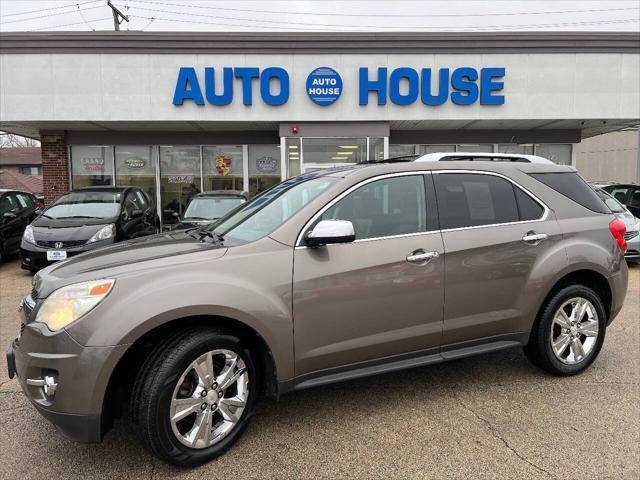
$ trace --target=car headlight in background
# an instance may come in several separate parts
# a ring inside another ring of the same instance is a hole
[[[73,284],[61,288],[53,292],[45,301],[38,311],[35,321],[44,323],[53,331],[59,330],[65,327],[90,311],[104,299],[112,289],[115,279],[104,279]]]
[[[116,233],[116,229],[114,224],[106,225],[96,232],[87,242],[88,243],[104,240],[114,237]]]
[[[31,225],[28,225],[25,229],[23,235],[23,239],[27,242],[32,244],[36,244],[35,237],[34,239],[33,229]]]

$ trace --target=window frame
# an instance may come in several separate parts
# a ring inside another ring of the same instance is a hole
[[[433,234],[440,232],[439,227],[439,220],[436,202],[435,187],[430,171],[406,171],[377,175],[361,181],[348,188],[330,201],[315,213],[312,216],[304,225],[297,237],[294,246],[295,249],[305,249],[310,247],[304,243],[304,236],[309,229],[314,225],[323,214],[337,203],[354,191],[367,184],[388,178],[410,176],[418,175],[423,177],[423,184],[425,188],[425,198],[426,206],[425,213],[427,218],[425,224],[426,230],[421,232],[357,239],[348,244],[359,243],[390,239]]]
[[[472,229],[487,228],[508,225],[527,224],[531,223],[542,222],[546,220],[549,214],[550,209],[543,201],[529,190],[514,180],[502,174],[495,172],[472,170],[435,170],[431,173],[435,175],[440,174],[469,174],[490,175],[504,179],[511,183],[512,188],[519,188],[533,200],[543,207],[543,212],[540,218],[532,220],[521,220],[509,222],[498,223],[479,225],[460,227],[441,229],[441,232],[459,231]],[[520,216],[520,210],[514,190],[514,198],[519,218]],[[440,215],[440,208],[438,208],[438,215]]]

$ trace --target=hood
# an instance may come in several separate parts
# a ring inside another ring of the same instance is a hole
[[[34,227],[41,227],[51,229],[67,228],[89,226],[101,226],[112,223],[116,223],[118,216],[101,218],[67,218],[57,219],[46,217],[46,212],[36,218],[31,225]]]
[[[150,268],[187,261],[186,254],[190,254],[217,251],[213,257],[209,254],[207,259],[222,257],[227,251],[226,247],[206,241],[199,240],[181,231],[176,232],[168,232],[119,243],[87,252],[59,263],[54,264],[40,271],[34,278],[34,285],[39,293],[39,297],[47,296],[50,292],[62,286],[91,279],[102,278],[136,272],[144,268]],[[41,291],[43,285],[45,289]]]

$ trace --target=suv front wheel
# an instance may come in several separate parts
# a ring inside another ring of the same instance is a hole
[[[595,360],[603,344],[607,321],[606,312],[600,297],[596,292],[587,286],[575,284],[564,287],[553,294],[543,307],[533,328],[529,342],[523,351],[534,364],[547,371],[556,375],[566,376],[581,373]]]
[[[244,348],[237,337],[217,330],[195,330],[158,346],[145,362],[139,373],[134,387],[132,403],[132,419],[144,443],[158,456],[172,463],[183,466],[193,466],[211,460],[226,451],[239,437],[246,425],[251,413],[256,392],[256,373],[249,351]]]

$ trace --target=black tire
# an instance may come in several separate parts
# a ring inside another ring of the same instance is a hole
[[[572,284],[564,287],[552,294],[542,307],[534,324],[528,344],[524,348],[525,355],[533,364],[550,373],[560,376],[569,376],[579,374],[589,367],[596,358],[602,347],[604,341],[607,322],[608,321],[605,308],[599,295],[589,287],[579,284]],[[553,351],[550,339],[554,315],[565,302],[576,297],[584,298],[591,302],[597,312],[598,322],[598,335],[591,351],[585,355],[584,359],[575,364],[566,364],[559,360]]]
[[[250,352],[243,346],[240,339],[229,333],[215,329],[196,329],[172,338],[157,346],[144,362],[137,376],[132,393],[130,417],[134,427],[145,446],[161,459],[176,465],[188,467],[195,466],[211,460],[222,454],[232,446],[245,429],[252,414],[257,390],[257,372],[251,358]],[[230,432],[219,442],[204,448],[191,448],[181,443],[173,432],[169,416],[171,401],[175,386],[183,373],[190,363],[203,354],[216,349],[230,350],[239,355],[244,362],[249,374],[248,398],[240,419]]]

